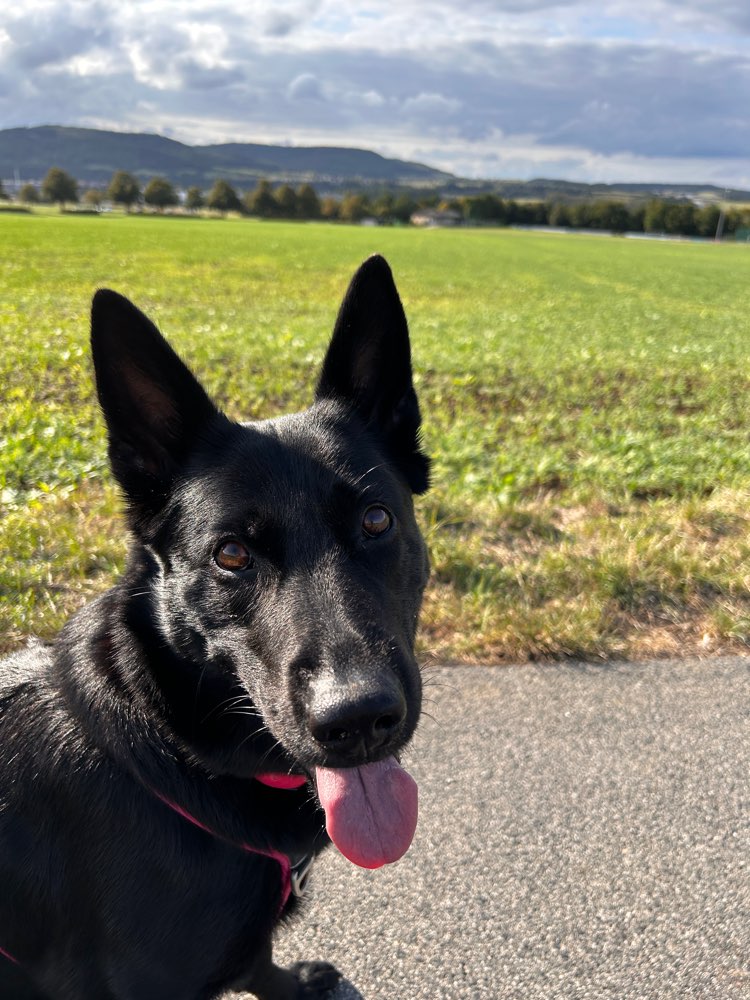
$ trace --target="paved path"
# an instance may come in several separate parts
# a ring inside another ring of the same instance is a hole
[[[420,824],[412,850],[399,864],[371,873],[356,868],[331,849],[315,870],[308,914],[279,936],[276,959],[323,958],[333,961],[348,977],[335,994],[336,1000],[658,1000],[665,998],[750,999],[750,660],[725,659],[642,665],[445,668],[429,671],[425,719],[407,764],[420,783]]]

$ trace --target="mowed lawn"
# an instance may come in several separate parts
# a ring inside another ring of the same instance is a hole
[[[416,381],[422,400],[425,442],[434,459],[433,490],[417,502],[434,563],[419,645],[425,658],[497,661],[539,657],[633,657],[736,648],[750,641],[750,248],[485,230],[423,231],[229,220],[0,215],[0,647],[12,649],[30,634],[51,636],[75,607],[111,583],[127,550],[119,499],[106,470],[104,428],[95,403],[87,342],[89,297],[98,285],[125,292],[154,319],[231,415],[251,419],[305,406],[346,284],[361,259],[378,250],[390,261],[410,320]]]

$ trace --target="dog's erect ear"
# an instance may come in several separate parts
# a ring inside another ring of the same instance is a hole
[[[152,322],[128,300],[115,292],[102,289],[95,294],[92,305],[91,342],[99,401],[108,426],[110,459],[113,472],[123,488],[137,523],[139,514],[149,515],[160,509],[176,474],[186,457],[210,422],[219,416],[219,412],[196,379],[164,339]]]
[[[388,264],[381,256],[373,256],[364,262],[354,276],[343,300],[317,386],[316,398],[338,398],[353,406],[365,423],[381,435],[393,460],[415,493],[422,493],[428,488],[429,460],[420,450],[419,433],[421,418],[416,394],[413,387],[409,338],[406,317]]]

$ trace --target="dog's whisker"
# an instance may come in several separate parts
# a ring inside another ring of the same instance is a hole
[[[198,680],[196,686],[193,712],[196,722],[199,708],[202,683],[208,666],[205,662],[199,673]]]
[[[224,715],[227,707],[235,708],[245,702],[247,708],[253,708],[249,695],[245,693],[237,696],[230,697],[214,706],[210,710],[203,718],[202,723],[205,724],[214,714],[219,713],[220,717]]]
[[[444,674],[437,674],[434,667],[426,666],[421,667],[423,689],[436,689],[449,691],[457,695],[460,694],[460,686],[453,681],[449,680]]]
[[[246,711],[239,709],[235,710],[228,710],[222,714],[221,718],[249,718],[256,719],[263,718],[256,712]]]
[[[274,739],[272,744],[261,756],[258,762],[258,769],[262,771],[267,761],[272,757],[275,752],[280,751],[285,754],[285,749],[282,743],[278,740],[267,726],[263,726],[257,733],[250,734],[243,739],[240,744],[238,749],[243,746],[251,739],[257,735],[266,734]]]
[[[354,479],[351,485],[356,488],[367,476],[376,471],[386,466],[386,462],[381,462],[371,467],[367,470]]]

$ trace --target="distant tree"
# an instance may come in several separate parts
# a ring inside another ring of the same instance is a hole
[[[358,222],[372,213],[372,209],[366,196],[360,193],[349,193],[344,196],[339,207],[339,216],[342,221],[353,222]]]
[[[374,215],[382,222],[392,222],[394,217],[393,211],[395,199],[393,193],[389,191],[384,191],[377,196],[372,203],[372,210]]]
[[[510,199],[505,204],[506,221],[508,225],[515,225],[520,223],[522,215],[521,207],[517,201]],[[468,202],[465,202],[465,212],[468,212]]]
[[[546,203],[539,201],[531,201],[527,202],[505,202],[505,217],[507,224],[525,225],[529,226],[546,225],[548,220]]]
[[[550,206],[549,213],[547,217],[551,226],[557,225],[562,226],[570,226],[574,229],[587,229],[591,221],[591,207],[587,201],[575,201],[562,203],[556,202]],[[556,217],[556,212],[558,204],[562,210],[561,218],[567,219],[567,222],[555,222],[551,221]]]
[[[0,200],[6,201],[9,200],[9,196],[5,190],[2,182],[0,179]]]
[[[321,217],[329,221],[337,220],[339,217],[340,207],[340,203],[336,198],[329,196],[323,199],[321,203]]]
[[[278,213],[278,204],[274,196],[272,185],[268,180],[260,179],[253,190],[247,192],[244,199],[244,204],[249,214],[262,218],[274,218]]]
[[[297,213],[299,218],[306,219],[316,219],[320,218],[321,212],[321,204],[315,189],[309,184],[304,184],[297,190]]]
[[[709,238],[713,238],[716,234],[721,210],[718,205],[707,205],[699,209],[696,215],[696,227],[698,235]]]
[[[380,220],[387,223],[399,222],[408,223],[412,215],[421,205],[410,195],[406,193],[397,194],[393,191],[385,190],[378,195],[370,204],[370,210],[373,215]],[[443,200],[435,205],[441,210],[447,210],[458,207],[458,211],[462,211],[459,203],[455,201],[450,202]]]
[[[187,190],[185,205],[190,211],[195,211],[205,206],[205,200],[201,188],[194,185]]]
[[[448,198],[446,199],[442,199],[437,206],[439,211],[445,211],[460,213],[458,214],[463,214],[463,203],[461,199],[457,198]]]
[[[110,200],[116,204],[123,205],[127,212],[138,201],[141,195],[141,191],[140,186],[136,178],[131,174],[125,171],[117,171],[113,176],[108,187],[107,193]]]
[[[417,208],[417,203],[414,198],[407,194],[401,194],[395,198],[392,208],[392,217],[397,221],[403,223],[408,223],[412,215]]]
[[[453,200],[456,206],[456,210],[461,214],[464,219],[468,218],[468,199],[464,196],[463,196]],[[506,205],[510,203],[506,203]]]
[[[420,196],[418,202],[414,207],[429,209],[436,209],[438,206],[441,199],[438,194],[425,194]]]
[[[468,199],[467,212],[467,218],[472,221],[486,223],[505,223],[507,219],[507,214],[504,202],[494,194],[489,193],[475,196]]]
[[[589,228],[592,223],[592,207],[590,203],[581,201],[568,205],[568,215],[571,227],[582,229]]]
[[[691,203],[676,202],[667,205],[664,214],[664,231],[670,234],[691,236],[697,234],[695,206]]]
[[[48,171],[41,185],[41,193],[43,200],[58,204],[62,206],[67,202],[78,202],[78,188],[76,180],[62,168],[52,167]]]
[[[553,227],[568,227],[572,225],[570,206],[564,203],[558,202],[548,205],[548,224]]]
[[[596,230],[606,230],[611,228],[609,225],[609,203],[599,200],[588,203],[589,228]]]
[[[629,230],[632,232],[644,232],[645,210],[645,206],[636,204],[630,208],[630,219]]]
[[[646,204],[644,215],[644,231],[651,233],[661,233],[665,232],[665,213],[667,205],[664,201],[657,199],[652,199]]]
[[[726,212],[724,231],[725,234],[734,234],[739,229],[743,229],[750,228],[750,211],[746,209],[732,209]]]
[[[277,207],[278,205],[277,213],[281,218],[292,219],[296,217],[298,213],[298,202],[297,195],[293,188],[287,184],[283,184],[274,192],[274,197]]]
[[[144,191],[143,197],[146,204],[159,210],[179,204],[179,199],[173,186],[169,180],[163,177],[154,177],[149,182]]]
[[[40,200],[39,193],[35,185],[28,183],[21,187],[18,196],[19,201],[29,204],[37,204]]]
[[[233,186],[227,181],[223,179],[219,179],[214,184],[207,197],[206,203],[208,208],[222,213],[223,214],[230,211],[242,211],[242,204]]]
[[[94,208],[99,208],[104,200],[104,192],[98,189],[91,188],[91,189],[86,190],[83,196],[83,202],[87,205]]]
[[[547,224],[547,204],[543,201],[536,201],[527,204],[528,218],[528,224],[533,225],[542,226]],[[498,200],[502,206],[502,201],[499,198]]]
[[[625,204],[614,200],[604,200],[595,202],[591,207],[592,223],[594,228],[611,231],[615,233],[624,233],[628,231],[630,224],[630,214]]]

